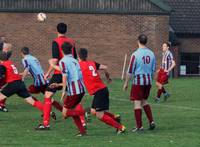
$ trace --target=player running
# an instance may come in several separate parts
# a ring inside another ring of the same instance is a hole
[[[62,111],[63,115],[64,118],[71,117],[73,118],[75,124],[78,128],[80,132],[77,136],[82,136],[86,134],[86,132],[81,122],[80,117],[80,116],[85,114],[84,110],[77,110],[76,107],[81,101],[85,93],[84,86],[82,78],[82,75],[79,64],[77,60],[72,57],[71,51],[73,47],[72,45],[68,43],[64,43],[62,46],[62,50],[64,54],[64,56],[59,62],[59,66],[54,64],[52,60],[50,60],[50,65],[55,69],[59,71],[62,71],[62,82],[61,84],[57,83],[52,83],[50,86],[50,87],[55,88],[62,86],[63,87],[61,100],[62,99],[65,98],[64,100],[63,113]]]
[[[155,124],[153,118],[150,105],[149,105],[147,101],[150,91],[152,82],[152,78],[155,70],[155,66],[156,66],[154,53],[148,48],[145,46],[147,42],[147,36],[142,34],[138,38],[138,42],[139,48],[132,54],[130,62],[128,69],[126,78],[123,89],[127,91],[128,85],[128,83],[132,76],[133,76],[133,81],[131,91],[130,98],[134,103],[134,109],[136,124],[136,128],[132,129],[132,132],[139,132],[143,131],[142,118],[142,108],[143,108],[149,121],[149,129],[152,130],[155,128]]]
[[[125,132],[125,126],[124,126],[117,121],[119,118],[115,115],[109,112],[108,113],[109,107],[109,92],[107,86],[103,83],[97,70],[102,70],[105,72],[107,80],[110,82],[111,80],[107,71],[107,66],[100,64],[97,63],[93,61],[88,61],[87,59],[88,53],[87,49],[81,48],[78,53],[78,54],[80,61],[79,63],[80,65],[83,76],[84,83],[89,94],[94,96],[94,98],[92,104],[92,109],[94,109],[96,114],[96,117],[103,122],[117,129],[117,133],[119,134]]]
[[[164,101],[165,101],[169,98],[170,94],[165,90],[164,85],[168,83],[169,74],[175,66],[176,65],[171,52],[169,49],[170,48],[170,44],[166,42],[162,44],[162,48],[163,52],[162,57],[162,61],[160,69],[158,70],[157,77],[156,85],[158,89],[157,93],[157,97],[155,98],[155,102],[160,102],[160,97],[163,92],[164,97]]]
[[[43,111],[43,104],[39,101],[35,101],[31,96],[26,88],[24,83],[22,80],[21,76],[20,76],[16,67],[11,60],[8,59],[7,53],[6,53],[2,51],[0,53],[0,79],[5,78],[5,82],[6,84],[2,89],[0,93],[0,100],[3,100],[15,94],[16,94],[20,97],[22,97],[25,101],[38,109],[38,110]]]
[[[28,87],[28,91],[32,94],[37,94],[42,93],[44,94],[46,90],[48,82],[48,81],[44,79],[44,73],[39,61],[37,58],[31,55],[28,47],[23,47],[21,50],[21,54],[23,58],[22,61],[23,67],[24,65],[24,69],[23,73],[21,73],[23,81],[29,72],[30,73],[34,80],[34,84],[33,84]],[[55,108],[61,112],[62,112],[62,105],[58,102],[52,99],[52,104]],[[51,117],[55,120],[56,120],[56,116],[54,112],[51,112]],[[36,98],[35,100],[37,100]]]
[[[0,39],[0,51],[4,51],[7,55],[7,57],[8,59],[11,55],[11,51],[12,45],[11,44],[6,42],[6,38],[3,36],[1,36]],[[4,112],[8,112],[8,109],[6,107],[6,99],[2,100],[0,102],[0,111]],[[0,80],[0,89],[2,89],[2,88],[5,84],[5,79],[4,78]]]
[[[61,47],[64,42],[66,42],[72,45],[72,55],[76,60],[77,56],[75,48],[75,42],[74,40],[70,38],[65,36],[65,35],[67,31],[67,25],[64,23],[59,23],[57,26],[57,36],[59,36],[55,39],[54,40],[52,44],[52,58],[50,59],[54,65],[58,65],[59,61],[62,59],[63,55],[62,51],[62,47]],[[62,88],[62,86],[54,88],[52,88],[48,86],[45,93],[44,100],[44,111],[43,124],[37,125],[39,126],[35,129],[38,130],[49,130],[50,126],[49,124],[51,108],[51,99],[56,92],[57,90],[61,90]],[[62,76],[61,71],[57,70],[55,70],[52,68],[54,67],[50,66],[47,73],[45,74],[44,78],[47,79],[50,75],[53,70],[54,70],[54,74],[53,75],[50,80],[49,85],[50,85],[53,83],[62,83]]]

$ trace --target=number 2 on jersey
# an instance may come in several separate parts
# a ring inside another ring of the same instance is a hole
[[[89,70],[92,71],[92,76],[97,76],[97,74],[93,66],[89,66]]]

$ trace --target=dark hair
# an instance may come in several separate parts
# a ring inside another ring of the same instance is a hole
[[[85,61],[87,59],[88,53],[87,49],[83,48],[80,48],[78,52],[79,56],[80,59]]]
[[[58,33],[63,34],[65,34],[67,31],[67,25],[64,23],[60,23],[57,25],[57,29]]]
[[[165,44],[170,48],[171,47],[171,43],[169,42],[163,42],[163,44]]]
[[[8,60],[7,53],[3,51],[0,51],[0,59],[1,61],[5,61]]]
[[[143,34],[141,34],[140,36],[139,34],[138,40],[140,44],[145,45],[146,45],[146,44],[148,40],[147,36]]]
[[[70,43],[64,42],[62,45],[62,50],[65,55],[71,54],[72,53],[72,49],[73,47]]]
[[[29,48],[27,47],[23,47],[22,49],[21,47],[21,51],[24,55],[28,55],[29,53]]]

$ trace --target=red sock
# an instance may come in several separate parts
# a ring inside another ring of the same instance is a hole
[[[4,99],[0,101],[0,106],[1,106],[5,107],[6,105],[6,99]]]
[[[135,116],[136,124],[137,128],[141,128],[142,126],[142,109],[135,109],[134,112],[135,112]]]
[[[111,113],[106,111],[106,112],[103,113],[113,118],[114,119],[115,119],[115,115]]]
[[[84,110],[81,104],[80,103],[76,106],[75,110],[84,111]],[[85,116],[83,115],[81,115],[80,118],[82,124],[85,124]]]
[[[46,98],[45,97],[44,102],[43,115],[44,113],[43,122],[44,126],[45,126],[49,125],[50,119],[51,105],[51,98]]]
[[[157,94],[157,98],[161,98],[160,97],[163,91],[162,89],[158,89]]]
[[[43,109],[44,105],[39,101],[35,101],[33,105],[35,107],[39,110],[43,112]]]
[[[149,123],[153,122],[153,118],[151,108],[149,104],[148,104],[144,106],[143,107],[143,108],[149,121]]]
[[[79,116],[84,115],[85,111],[83,110],[84,111],[78,110],[76,110],[68,109],[66,113],[66,116],[70,117],[71,116]]]
[[[122,129],[122,125],[115,121],[113,118],[108,115],[104,113],[103,117],[100,119],[100,120],[109,125],[113,127],[121,130]]]
[[[55,108],[61,112],[62,112],[63,107],[62,106],[60,103],[54,100],[52,103],[52,104]]]
[[[85,134],[86,133],[85,129],[82,124],[79,116],[75,116],[71,117],[73,118],[75,124],[78,128],[81,134]]]
[[[162,87],[162,92],[165,93],[166,93],[165,89],[166,88]]]

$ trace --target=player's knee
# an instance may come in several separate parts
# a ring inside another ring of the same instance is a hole
[[[46,99],[47,98],[51,98],[53,95],[53,93],[51,92],[46,91],[45,94]]]
[[[96,115],[98,119],[101,119],[103,117],[104,113],[104,111],[99,111],[101,112],[96,112]]]
[[[35,101],[32,97],[29,97],[24,100],[31,105],[34,105]]]
[[[92,108],[91,109],[90,111],[92,115],[96,115],[96,110]]]

